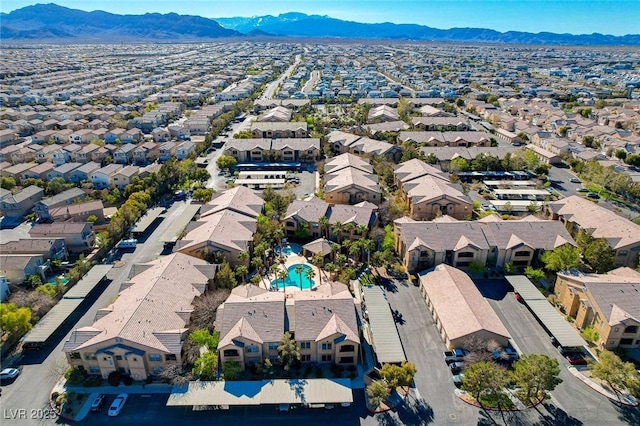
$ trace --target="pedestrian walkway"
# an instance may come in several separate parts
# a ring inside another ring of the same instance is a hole
[[[569,372],[585,384],[601,394],[612,400],[625,405],[634,406],[639,406],[637,399],[627,393],[615,393],[606,388],[582,374],[576,367],[570,366],[568,368]]]

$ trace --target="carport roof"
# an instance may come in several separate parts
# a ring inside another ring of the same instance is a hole
[[[380,363],[400,363],[407,360],[398,333],[389,303],[386,299],[382,289],[378,286],[370,287],[362,287],[370,326],[373,337],[373,345],[377,358]]]
[[[167,402],[167,406],[230,405],[290,404],[315,404],[348,403],[353,402],[353,396],[350,384],[350,379],[294,379],[290,380],[235,381],[190,382],[185,392],[175,392],[171,394]]]
[[[588,346],[579,334],[547,300],[527,277],[522,275],[506,276],[507,281],[514,287],[515,292],[519,293],[536,317],[556,339],[561,346],[566,347],[577,347]]]

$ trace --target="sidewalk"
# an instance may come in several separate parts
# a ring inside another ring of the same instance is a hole
[[[614,401],[625,405],[632,406],[638,406],[639,404],[637,400],[632,395],[626,394],[617,394],[613,392],[585,376],[576,368],[572,366],[568,367],[569,372],[585,384],[601,394]]]

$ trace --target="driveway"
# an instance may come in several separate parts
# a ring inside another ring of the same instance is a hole
[[[562,416],[570,424],[600,425],[613,424],[626,424],[630,419],[632,424],[640,418],[640,410],[618,407],[608,399],[583,384],[568,371],[569,364],[552,345],[549,336],[529,309],[524,305],[516,301],[512,290],[506,280],[479,280],[475,282],[511,335],[521,353],[538,353],[547,355],[557,359],[561,368],[560,378],[564,381],[552,393],[552,397],[548,402],[549,409],[556,416]]]
[[[416,365],[417,371],[415,379],[415,397],[408,406],[410,411],[419,410],[430,414],[430,418],[425,418],[422,424],[451,425],[469,425],[478,423],[479,410],[461,401],[454,393],[455,388],[450,371],[444,361],[442,353],[445,348],[418,288],[405,282],[394,280],[393,284],[387,287],[386,295],[392,309],[400,312],[404,321],[398,324],[398,331],[408,360]],[[393,418],[396,413],[380,416]],[[406,424],[399,418],[400,422],[395,424]]]

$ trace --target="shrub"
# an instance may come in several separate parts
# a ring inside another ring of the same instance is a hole
[[[83,383],[87,376],[86,370],[80,369],[76,367],[70,367],[65,373],[65,378],[67,379],[67,383],[71,385],[78,385]]]
[[[129,386],[133,384],[133,380],[131,376],[127,375],[123,377],[123,383],[127,386]]]
[[[53,401],[57,400],[57,399],[60,394],[59,392],[55,391],[51,394],[51,400]]]
[[[118,386],[120,382],[121,378],[121,373],[117,371],[112,371],[108,376],[107,380],[110,386]]]

